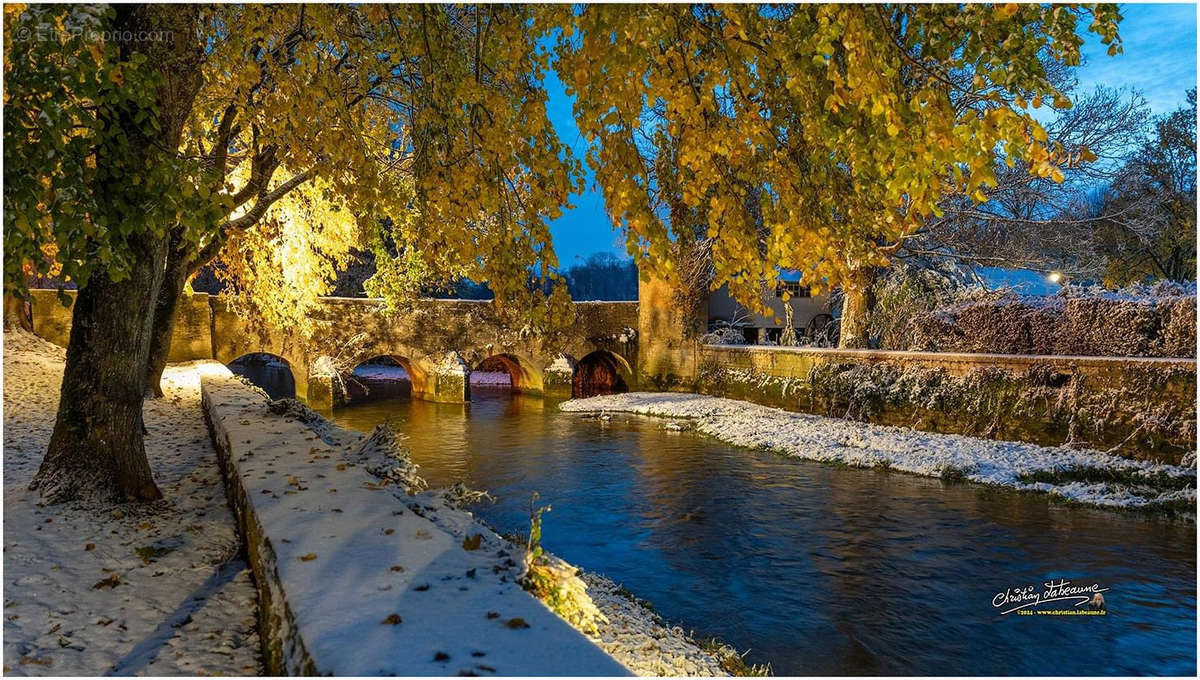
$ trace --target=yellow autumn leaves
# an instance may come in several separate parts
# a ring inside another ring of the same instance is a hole
[[[1070,105],[1047,77],[1044,60],[1079,63],[1080,21],[1116,51],[1119,14],[1113,5],[819,5],[558,5],[225,5],[204,7],[204,82],[186,126],[180,157],[208,158],[227,132],[227,171],[213,187],[190,175],[188,196],[226,205],[246,187],[256,157],[278,165],[267,191],[304,172],[314,178],[274,205],[258,226],[230,237],[223,257],[227,273],[284,321],[327,290],[352,246],[370,248],[381,265],[372,288],[395,298],[464,276],[488,283],[501,301],[543,326],[565,310],[565,289],[542,296],[557,264],[549,227],[585,182],[582,162],[558,136],[547,112],[546,82],[552,68],[574,98],[574,116],[608,213],[642,263],[669,273],[678,243],[711,242],[713,286],[725,284],[751,305],[779,267],[800,269],[815,289],[838,285],[855,267],[880,265],[952,195],[985,200],[998,161],[1024,161],[1040,176],[1061,180],[1063,165],[1089,161],[1086,149],[1069,156],[1048,139],[1029,108]],[[216,225],[204,223],[188,235],[210,243]],[[238,123],[223,133],[222,122],[232,109]]]
[[[1070,105],[1046,77],[1044,55],[1078,64],[1077,20],[1092,19],[1091,30],[1117,45],[1115,7],[1068,8],[1031,5],[901,6],[823,5],[795,6],[589,6],[562,20],[572,23],[557,46],[558,70],[576,100],[575,115],[583,135],[593,143],[589,158],[613,219],[630,231],[628,242],[649,265],[669,275],[671,251],[664,243],[700,235],[713,240],[713,287],[728,283],[746,304],[756,305],[763,280],[772,281],[779,266],[800,269],[815,287],[836,285],[858,266],[878,266],[952,194],[987,200],[985,189],[995,183],[994,164],[1001,160],[1026,160],[1039,175],[1060,181],[1064,158],[1026,110],[1028,103]],[[673,165],[668,171],[660,161],[669,146]]]
[[[230,238],[221,255],[225,273],[248,307],[285,327],[303,328],[306,307],[331,289],[335,274],[354,246],[373,251],[380,266],[370,289],[397,301],[464,276],[489,283],[498,296],[538,323],[565,309],[565,290],[552,295],[549,306],[529,286],[530,267],[541,265],[543,277],[555,263],[547,221],[559,216],[581,181],[581,166],[558,139],[545,111],[544,73],[548,60],[529,7],[372,5],[358,7],[241,5],[213,7],[208,18],[210,49],[205,67],[205,85],[189,127],[189,144],[201,151],[215,143],[225,107],[236,106],[238,123],[229,160],[235,166],[223,191],[235,195],[252,173],[249,159],[266,148],[280,164],[272,186],[308,170],[316,177],[273,206],[258,225]]]

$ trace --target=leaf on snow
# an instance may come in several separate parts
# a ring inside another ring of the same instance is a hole
[[[99,581],[92,586],[93,589],[114,588],[120,584],[120,575],[116,573],[112,573],[107,577]]]

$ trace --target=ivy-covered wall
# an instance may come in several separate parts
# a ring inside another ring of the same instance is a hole
[[[739,399],[797,411],[926,430],[1053,445],[1068,444],[1113,451],[1126,457],[1177,462],[1196,448],[1195,361],[1163,359],[1025,357],[934,353],[710,346],[701,348],[697,387],[703,393]]]

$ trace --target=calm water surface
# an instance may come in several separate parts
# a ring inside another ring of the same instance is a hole
[[[771,664],[776,674],[904,674],[961,675],[1147,674],[1194,675],[1196,668],[1196,525],[1050,504],[1042,497],[872,470],[843,469],[734,448],[697,434],[665,431],[661,420],[620,415],[607,422],[559,412],[552,401],[475,388],[471,405],[449,405],[399,399],[347,407],[332,414],[339,424],[364,431],[387,419],[406,436],[422,473],[434,487],[461,480],[495,494],[499,501],[475,510],[500,531],[527,530],[530,495],[535,490],[554,509],[544,517],[544,545],[565,560],[612,578],[652,604],[668,620],[704,636],[714,635],[749,652],[750,662]],[[1107,616],[1070,617],[998,616],[991,603],[995,594],[1008,588],[1064,577],[1107,586]]]

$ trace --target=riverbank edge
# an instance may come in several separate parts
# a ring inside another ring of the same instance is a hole
[[[202,378],[202,410],[217,457],[229,506],[233,512],[258,595],[257,615],[263,667],[269,676],[297,675],[310,676],[318,675],[317,668],[295,624],[295,616],[283,592],[276,568],[277,559],[233,463],[234,455],[230,439],[222,426],[222,416],[213,412],[216,408],[205,380]],[[217,368],[216,375],[223,377]]]
[[[651,603],[638,597],[624,586],[597,572],[589,571],[566,562],[549,551],[544,551],[544,555],[576,569],[576,576],[587,586],[587,594],[596,608],[610,621],[602,625],[595,635],[582,631],[628,666],[631,660],[625,657],[629,649],[615,649],[616,645],[611,640],[613,632],[642,634],[648,639],[660,640],[670,638],[673,642],[693,648],[691,653],[706,656],[711,662],[706,673],[684,673],[677,660],[668,659],[663,655],[662,666],[643,673],[634,668],[638,675],[657,677],[697,676],[768,677],[774,675],[771,664],[760,665],[746,662],[745,658],[749,651],[741,652],[721,638],[713,636],[698,639],[693,631],[685,631],[681,625],[674,625],[663,617]],[[525,538],[514,533],[503,533],[484,522],[497,535],[519,550]],[[623,623],[613,623],[615,618]]]
[[[1195,451],[1191,454],[1190,465],[1177,466],[1129,459],[1091,450],[984,439],[954,434],[942,434],[794,412],[739,400],[687,392],[632,392],[566,400],[558,405],[563,412],[605,418],[616,412],[668,420],[667,430],[691,429],[733,446],[821,463],[900,472],[952,482],[963,481],[1049,495],[1054,502],[1171,516],[1195,522],[1196,494]],[[1078,477],[1084,472],[1113,477],[1102,482]],[[1136,482],[1139,492],[1151,487],[1157,494],[1148,498],[1131,490]],[[1130,486],[1121,485],[1121,480],[1130,480]]]

